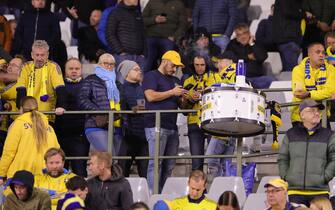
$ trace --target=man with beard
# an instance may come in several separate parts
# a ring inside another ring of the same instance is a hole
[[[68,191],[66,187],[66,182],[71,178],[76,175],[64,169],[65,154],[61,149],[55,148],[51,148],[45,153],[44,157],[46,164],[46,169],[43,170],[43,174],[35,177],[35,187],[46,191],[51,196],[52,202],[52,209],[56,209],[58,200]]]

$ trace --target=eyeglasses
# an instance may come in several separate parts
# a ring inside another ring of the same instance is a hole
[[[285,189],[275,189],[271,190],[266,190],[265,193],[268,194],[272,194],[277,193],[284,190]]]
[[[104,66],[113,67],[115,66],[115,63],[111,62],[112,63],[106,62],[102,62],[102,63]]]
[[[193,64],[196,66],[205,66],[205,64]]]

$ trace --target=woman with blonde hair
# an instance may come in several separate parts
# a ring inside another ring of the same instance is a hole
[[[310,209],[315,210],[333,210],[331,203],[329,199],[324,197],[317,197],[313,199],[310,204]]]
[[[26,170],[31,172],[35,175],[42,174],[42,169],[45,168],[44,153],[50,148],[54,147],[59,148],[59,145],[53,128],[49,125],[47,116],[38,111],[38,107],[36,99],[30,96],[27,96],[22,99],[21,103],[20,112],[21,114],[10,126],[4,147],[3,154],[0,161],[0,184],[3,184],[5,177],[7,180],[7,184],[8,184],[16,171],[21,170]]]

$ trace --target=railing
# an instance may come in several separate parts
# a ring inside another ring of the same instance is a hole
[[[64,115],[65,114],[109,114],[109,122],[114,122],[114,114],[155,114],[155,152],[153,157],[148,156],[146,157],[135,157],[136,160],[154,160],[154,186],[153,193],[158,194],[159,168],[159,160],[166,159],[185,159],[208,158],[236,158],[237,170],[237,175],[241,177],[242,167],[242,159],[244,158],[257,157],[277,154],[277,152],[270,152],[258,153],[254,154],[242,155],[242,138],[237,138],[236,155],[193,155],[171,156],[160,156],[159,153],[160,136],[161,120],[161,113],[196,113],[198,110],[144,110],[135,112],[131,111],[65,111]],[[107,151],[112,154],[113,136],[113,132],[114,128],[113,123],[108,123],[108,147]],[[275,88],[273,89],[265,89],[259,90],[265,92],[272,92],[291,91],[291,88]],[[327,119],[326,112],[323,112],[322,119],[322,126],[325,127],[327,126]],[[279,104],[283,107],[294,106],[299,105],[299,102],[295,102],[293,103],[285,103]],[[127,156],[113,156],[113,159],[130,159],[133,157]],[[16,115],[21,113],[15,112],[0,112],[1,115]],[[67,157],[67,159],[88,159],[88,157]],[[273,132],[269,131],[265,131],[264,134],[273,134]],[[50,111],[48,112],[42,112],[45,114],[56,114]],[[326,99],[322,102],[326,106]],[[285,133],[283,130],[279,133]]]

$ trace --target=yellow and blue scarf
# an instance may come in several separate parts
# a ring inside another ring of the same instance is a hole
[[[40,91],[38,95],[39,96],[41,101],[44,102],[45,102],[48,100],[49,96],[47,93],[48,72],[47,62],[42,68],[41,68],[37,69],[36,69],[34,64],[33,66],[33,70],[30,72],[29,77],[28,86],[27,95],[30,96],[34,97],[34,91],[36,84],[36,70],[42,71],[42,78]]]
[[[305,63],[305,86],[307,91],[317,90],[317,85],[322,85],[326,83],[326,69],[325,64],[322,64],[320,68],[320,73],[319,71],[320,76],[317,79],[317,81],[315,81],[315,78],[311,76],[311,70],[310,59],[308,58]]]

